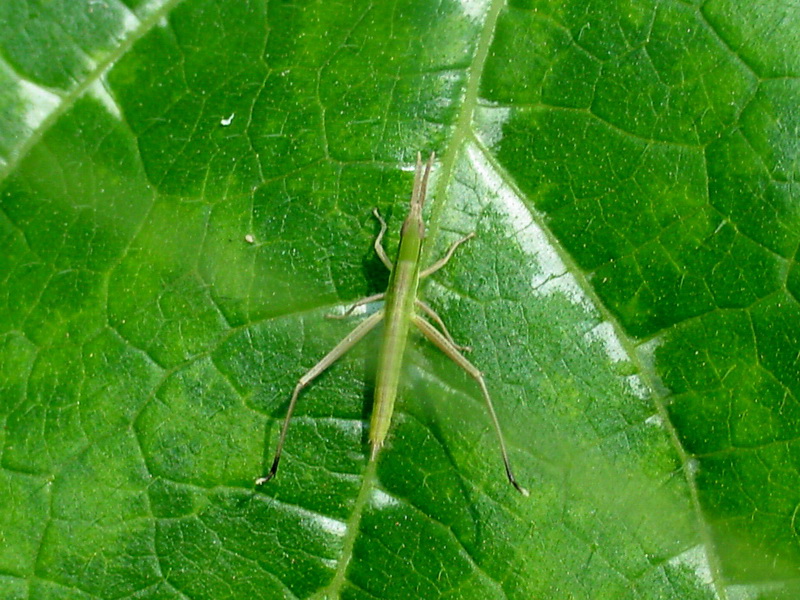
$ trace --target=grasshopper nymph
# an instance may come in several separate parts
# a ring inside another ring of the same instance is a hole
[[[418,153],[409,213],[402,226],[396,262],[392,264],[381,243],[388,226],[375,208],[374,214],[382,227],[373,245],[379,258],[391,273],[389,284],[386,292],[364,298],[354,303],[342,316],[347,316],[357,307],[370,302],[384,300],[383,308],[369,316],[356,327],[313,367],[299,379],[294,389],[280,434],[272,466],[267,474],[256,480],[257,485],[266,483],[276,474],[290,421],[300,392],[359,341],[381,321],[385,319],[385,323],[377,368],[373,411],[369,431],[371,450],[370,461],[375,459],[386,438],[390,424],[400,379],[404,354],[411,325],[416,326],[424,336],[465,371],[479,385],[498,438],[507,478],[518,491],[527,496],[529,492],[517,482],[510,465],[505,443],[496,413],[481,372],[461,354],[469,348],[458,345],[452,338],[440,317],[426,304],[417,297],[419,280],[429,276],[446,265],[459,245],[474,237],[473,232],[452,244],[443,257],[427,268],[421,269],[420,260],[424,236],[424,223],[422,215],[428,180],[435,156],[433,152],[424,167]],[[439,329],[421,316],[426,315]]]

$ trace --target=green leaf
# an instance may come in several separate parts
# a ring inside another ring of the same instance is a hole
[[[742,599],[795,598],[798,593],[800,266],[800,111],[800,10],[779,0],[682,2],[671,1],[349,2],[12,0],[0,4],[0,594],[11,599],[430,598]],[[376,205],[390,222],[389,248],[393,252],[410,191],[416,152],[441,156],[429,194],[427,264],[468,231],[478,233],[419,293],[442,315],[456,340],[474,347],[469,359],[485,373],[520,481],[532,491],[525,499],[506,482],[495,437],[475,384],[420,338],[413,341],[390,436],[375,465],[368,462],[367,430],[378,338],[372,335],[302,393],[277,478],[257,489],[253,481],[268,467],[292,387],[358,320],[330,321],[324,315],[386,287],[387,273],[373,253]]]

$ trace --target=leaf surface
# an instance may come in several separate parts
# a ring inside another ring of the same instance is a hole
[[[425,598],[758,599],[796,597],[800,558],[797,533],[800,311],[798,168],[800,153],[798,9],[779,0],[683,2],[286,2],[198,0],[118,3],[19,0],[0,4],[0,532],[0,596],[15,599]],[[505,480],[494,434],[474,382],[421,339],[413,339],[390,437],[375,466],[368,462],[367,429],[379,336],[372,335],[302,393],[277,478],[260,488],[253,483],[269,464],[292,387],[359,319],[325,320],[360,297],[384,291],[389,275],[372,251],[375,206],[389,220],[388,251],[395,251],[417,151],[440,155],[428,200],[427,265],[468,232],[478,233],[420,290],[486,377],[519,479],[532,493],[524,499]]]

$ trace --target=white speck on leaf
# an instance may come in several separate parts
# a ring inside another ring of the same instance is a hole
[[[229,126],[232,122],[235,116],[235,112],[229,116],[229,117],[221,119],[220,124],[225,127]]]

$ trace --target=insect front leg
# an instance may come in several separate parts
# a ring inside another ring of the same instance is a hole
[[[472,232],[452,244],[444,256],[427,268],[421,271],[419,275],[420,279],[427,277],[434,273],[443,267],[448,263],[456,249],[463,243],[475,237],[475,233]]]
[[[378,209],[376,207],[373,211],[373,215],[378,219],[381,225],[381,229],[374,243],[374,248],[378,256],[389,271],[392,271],[394,267],[391,261],[383,248],[382,243],[383,238],[388,227],[386,223],[379,213]]]

